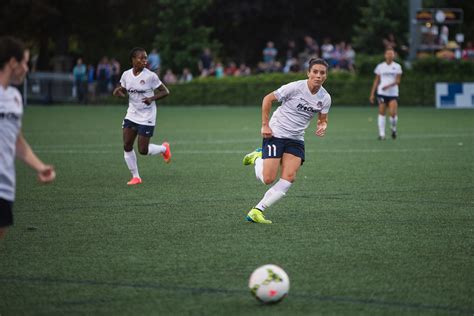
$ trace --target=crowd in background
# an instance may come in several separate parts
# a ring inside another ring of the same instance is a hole
[[[210,48],[204,48],[197,61],[197,77],[212,77],[219,78],[235,76],[247,76],[252,74],[281,72],[286,73],[306,72],[308,61],[314,57],[321,57],[327,61],[332,71],[342,71],[355,72],[355,58],[356,54],[351,44],[344,41],[333,43],[330,38],[325,38],[321,45],[311,36],[304,36],[301,47],[293,40],[288,41],[281,54],[272,41],[268,41],[262,51],[261,60],[253,70],[244,62],[238,63],[232,60],[224,64],[221,60],[214,55]],[[73,69],[74,83],[74,94],[80,102],[95,101],[96,96],[109,95],[119,82],[122,71],[121,66],[117,59],[104,56],[96,65],[83,63],[82,58],[78,58]],[[162,60],[157,48],[153,48],[148,55],[148,68],[159,75],[162,81],[168,84],[186,83],[192,81],[194,77],[191,69],[193,65],[183,68],[179,74],[175,74],[172,69],[162,69]],[[408,48],[402,45],[398,46],[393,33],[381,40],[385,48],[390,47],[402,52],[407,52]],[[469,41],[459,55],[461,59],[474,61],[474,48],[473,43]]]

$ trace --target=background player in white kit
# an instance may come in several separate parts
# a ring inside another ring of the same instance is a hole
[[[52,166],[44,164],[35,154],[25,139],[21,131],[22,118],[23,114],[23,104],[21,95],[15,87],[10,86],[11,84],[18,85],[22,83],[28,71],[29,52],[19,40],[11,37],[0,37],[0,240],[6,235],[7,227],[13,225],[13,217],[12,210],[15,197],[16,180],[15,169],[15,155],[33,169],[37,171],[39,181],[43,183],[47,183],[55,180],[55,172]]]
[[[147,52],[142,48],[137,47],[132,49],[130,53],[130,57],[132,64],[132,68],[123,73],[120,82],[120,86],[113,91],[114,96],[126,97],[128,93],[129,101],[129,105],[128,110],[122,125],[123,129],[124,159],[127,165],[132,174],[132,179],[126,184],[133,185],[142,183],[138,170],[137,159],[133,146],[138,135],[138,149],[140,154],[145,155],[156,155],[161,154],[166,163],[171,162],[171,153],[169,144],[165,142],[160,145],[150,144],[150,139],[153,135],[154,129],[156,122],[156,100],[166,97],[169,93],[168,89],[160,80],[157,74],[147,69]]]
[[[329,94],[322,86],[327,77],[328,65],[323,59],[314,58],[309,61],[309,66],[307,74],[308,79],[292,82],[265,96],[262,103],[262,122],[261,133],[263,137],[263,143],[262,148],[246,155],[243,160],[244,165],[254,164],[256,177],[266,185],[271,184],[275,181],[281,167],[281,177],[265,194],[263,198],[255,207],[251,209],[246,218],[248,221],[265,224],[272,224],[270,220],[265,219],[263,213],[266,209],[284,196],[295,180],[297,172],[304,161],[305,157],[304,138],[305,130],[309,125],[312,118],[316,115],[318,116],[316,132],[317,136],[323,137],[327,128],[327,122],[328,112],[331,105],[331,98]],[[273,114],[269,122],[269,117],[273,101],[283,102]]]
[[[398,119],[397,110],[398,106],[399,86],[401,80],[402,70],[401,65],[394,61],[395,55],[393,48],[386,48],[384,56],[386,61],[377,65],[374,71],[375,77],[369,99],[372,104],[375,102],[375,91],[377,97],[379,108],[378,120],[379,140],[385,140],[385,132],[386,116],[385,118],[386,107],[388,104],[390,115],[391,135],[394,140],[397,136],[397,125]]]

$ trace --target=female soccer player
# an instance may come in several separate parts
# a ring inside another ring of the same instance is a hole
[[[13,37],[3,36],[0,40],[0,147],[0,240],[4,237],[7,231],[7,227],[13,225],[13,216],[12,212],[15,196],[15,186],[16,182],[15,171],[15,157],[20,159],[37,172],[38,180],[43,183],[47,183],[52,182],[55,178],[55,171],[53,166],[44,164],[35,154],[21,132],[22,119],[23,113],[23,104],[21,95],[17,89],[11,85],[19,85],[23,82],[28,70],[29,51],[25,48],[23,43]]]
[[[392,139],[396,139],[397,135],[397,124],[398,118],[397,114],[399,90],[399,85],[401,80],[402,70],[401,65],[394,61],[395,55],[394,49],[389,47],[385,51],[384,58],[385,56],[385,61],[377,65],[374,71],[375,77],[369,99],[372,104],[375,102],[375,93],[377,88],[376,96],[378,101],[379,109],[378,120],[379,140],[385,140],[385,128],[386,120],[385,113],[387,104],[390,112],[391,133]]]
[[[246,219],[251,222],[266,224],[272,224],[270,220],[265,219],[263,212],[269,207],[284,196],[295,180],[296,174],[305,159],[304,134],[312,118],[317,114],[318,120],[315,134],[320,137],[324,137],[327,127],[328,112],[331,105],[331,98],[329,94],[322,86],[327,77],[328,63],[322,59],[314,58],[309,61],[309,67],[307,73],[308,79],[292,82],[265,96],[262,103],[262,122],[261,133],[263,137],[263,143],[262,148],[246,155],[243,160],[244,165],[254,164],[256,177],[267,185],[272,184],[275,180],[279,170],[281,175],[279,180],[266,192],[263,198],[248,214]],[[270,110],[274,101],[282,102],[269,120]]]
[[[161,154],[165,162],[169,163],[171,160],[170,146],[166,141],[160,145],[150,144],[150,139],[153,135],[156,119],[156,100],[166,97],[169,93],[169,91],[156,74],[146,68],[147,62],[147,52],[142,48],[137,47],[132,49],[130,53],[131,62],[133,67],[123,73],[120,82],[120,86],[113,91],[114,96],[126,97],[127,93],[129,98],[129,106],[124,120],[122,124],[123,130],[124,158],[127,165],[132,174],[132,179],[126,184],[133,185],[142,183],[138,170],[136,154],[133,148],[135,140],[138,134],[138,149],[140,154],[145,155],[156,155]]]

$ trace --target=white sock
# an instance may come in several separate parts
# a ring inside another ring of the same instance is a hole
[[[255,171],[256,178],[260,180],[261,182],[265,184],[263,178],[263,159],[259,157],[259,158],[256,159],[254,163]]]
[[[385,128],[386,120],[384,115],[380,115],[379,113],[378,118],[378,122],[379,136],[384,137],[385,137]]]
[[[131,172],[133,177],[140,177],[138,172],[137,159],[136,155],[134,150],[133,150],[129,152],[124,151],[124,155],[125,161],[128,167]]]
[[[265,194],[263,198],[256,206],[256,208],[261,210],[262,211],[263,211],[268,207],[272,205],[286,195],[286,193],[289,189],[291,187],[292,183],[286,180],[280,178],[278,182],[269,189]]]
[[[396,132],[397,128],[398,117],[396,114],[394,117],[390,116],[390,118],[391,130]]]
[[[162,145],[149,144],[148,149],[148,155],[157,155],[165,152],[166,151],[166,147]]]

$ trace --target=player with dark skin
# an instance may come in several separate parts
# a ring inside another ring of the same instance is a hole
[[[124,150],[127,152],[132,151],[135,140],[138,134],[138,148],[140,154],[145,155],[149,152],[148,151],[150,141],[150,137],[139,135],[136,129],[129,128],[123,128],[123,138]],[[144,51],[137,51],[132,58],[133,75],[138,76],[143,70],[147,65],[147,53]],[[143,98],[142,100],[145,104],[150,105],[153,101],[161,99],[169,95],[169,91],[167,87],[162,83],[154,92],[154,96],[152,97]],[[121,97],[127,97],[127,91],[124,87],[120,86],[113,91],[113,95]]]

